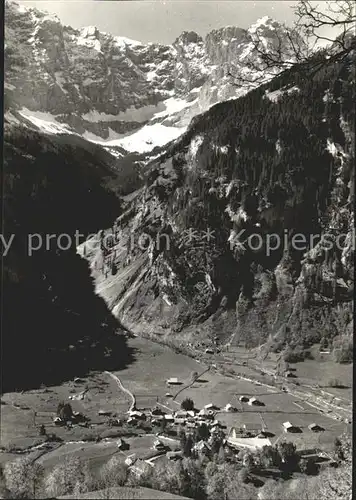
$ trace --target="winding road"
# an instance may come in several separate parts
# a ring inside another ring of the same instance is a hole
[[[127,394],[130,398],[132,402],[128,411],[129,414],[136,406],[136,399],[133,393],[124,387],[121,381],[117,376],[110,372],[106,371],[103,373],[105,373],[111,377],[117,384],[120,390],[121,390]]]

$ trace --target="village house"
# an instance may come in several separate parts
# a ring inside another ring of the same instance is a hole
[[[155,416],[154,418],[152,418],[151,422],[154,423],[154,422],[158,423],[162,421],[163,420],[165,420],[165,416],[163,415],[159,415]]]
[[[210,404],[206,404],[204,407],[204,409],[209,411],[210,410],[214,410],[219,409],[212,403],[208,403]]]
[[[166,381],[167,385],[180,385],[180,383],[177,377],[172,377]]]
[[[260,401],[255,397],[251,397],[248,401],[248,403],[251,407],[252,405],[256,406],[264,406],[264,403]]]
[[[184,410],[177,410],[179,411],[175,412],[175,417],[178,418],[187,418],[188,414],[188,412]]]
[[[153,448],[158,451],[164,451],[166,447],[165,446],[159,439],[156,439],[153,444]]]
[[[169,451],[166,453],[166,457],[170,460],[182,460],[183,458],[183,453],[180,449],[179,451]]]
[[[180,425],[184,426],[186,424],[186,420],[183,418],[175,418],[174,423],[176,425]]]
[[[265,446],[271,446],[272,444],[268,438],[264,438],[266,439],[254,437],[249,438],[241,436],[241,431],[233,427],[230,430],[228,436],[226,440],[227,444],[233,447],[233,448],[255,450],[261,449]]]
[[[156,407],[152,409],[151,414],[152,415],[156,416],[163,415],[166,413],[160,408],[156,406]]]
[[[131,418],[133,418],[139,420],[145,420],[146,418],[145,414],[144,413],[137,410],[131,410],[129,414]]]
[[[137,460],[136,454],[132,454],[128,456],[125,460],[125,464],[130,467],[130,466],[134,465]]]
[[[205,441],[201,440],[193,446],[193,450],[201,454],[209,453],[211,450],[211,448],[209,444]]]
[[[292,424],[291,422],[287,421],[288,422],[284,422],[283,425],[284,431],[288,433],[288,432],[291,433],[301,432],[300,428]]]
[[[309,430],[314,431],[312,432],[317,432],[324,431],[325,429],[317,424],[315,423],[311,423],[313,424],[308,425]]]
[[[111,411],[107,410],[99,410],[98,413],[98,415],[103,416],[109,416],[113,413]]]
[[[249,400],[248,396],[245,396],[243,395],[239,397],[239,401],[242,402],[248,402]]]
[[[119,438],[117,442],[117,445],[120,450],[128,450],[130,447],[128,443],[123,440],[124,439]]]
[[[248,424],[243,424],[242,428],[245,435],[254,436],[256,436],[261,433],[264,429],[261,423],[246,423]]]
[[[229,403],[225,406],[224,411],[229,412],[235,412],[238,410]]]

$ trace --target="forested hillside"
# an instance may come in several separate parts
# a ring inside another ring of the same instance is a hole
[[[115,294],[102,293],[115,314],[132,329],[163,335],[189,335],[194,342],[205,335],[217,335],[222,341],[245,342],[252,346],[267,341],[270,348],[281,348],[285,343],[304,346],[322,340],[327,344],[336,341],[349,352],[352,326],[353,256],[353,219],[352,206],[354,198],[354,52],[341,61],[331,63],[325,58],[317,71],[301,72],[297,66],[239,99],[218,104],[202,115],[194,118],[187,132],[158,159],[150,174],[143,194],[134,201],[127,216],[119,220],[119,239],[126,239],[130,233],[151,235],[149,249],[131,248],[123,255],[110,254],[117,270]],[[162,232],[169,235],[169,247],[157,248],[157,238]],[[282,242],[275,250],[267,251],[268,238],[275,233],[273,246],[279,236]],[[305,248],[292,243],[292,236],[303,234]],[[250,234],[257,235],[251,245],[247,241]],[[135,268],[134,278],[129,278],[130,266]],[[214,236],[207,237],[209,227]]]

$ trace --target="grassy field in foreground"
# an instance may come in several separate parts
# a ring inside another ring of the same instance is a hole
[[[64,441],[76,441],[98,436],[105,437],[105,433],[110,434],[107,423],[108,417],[97,415],[100,409],[111,411],[119,416],[125,416],[129,406],[129,400],[110,377],[104,374],[94,374],[77,383],[68,382],[58,386],[19,393],[7,393],[2,396],[1,415],[1,446],[9,450],[16,448],[23,449],[37,445],[45,440],[39,436],[39,426],[44,425],[48,434],[53,433]],[[56,414],[57,406],[60,401],[69,402],[74,410],[80,412],[90,419],[91,428],[75,426],[71,430],[53,425],[53,418]],[[73,400],[69,398],[82,392],[87,389],[82,400]]]

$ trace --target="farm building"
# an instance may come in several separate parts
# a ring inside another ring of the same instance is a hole
[[[153,424],[155,423],[159,423],[164,420],[165,420],[165,419],[164,415],[158,415],[154,417],[151,419],[151,423]]]
[[[239,401],[242,402],[248,402],[249,400],[250,399],[246,396],[243,395],[239,397]]]
[[[166,397],[171,398],[174,396],[170,393],[166,393],[165,396]]]
[[[265,446],[270,446],[272,445],[271,441],[267,438],[264,439],[255,437],[253,438],[244,438],[240,436],[238,430],[232,427],[226,441],[228,445],[230,445],[235,448],[244,448],[252,450],[262,449]]]
[[[308,427],[311,431],[316,432],[324,431],[324,428],[315,423],[311,423],[313,424],[308,425]]]
[[[98,413],[98,415],[103,416],[110,416],[112,412],[107,410],[99,410]]]
[[[118,438],[117,445],[120,450],[128,450],[130,446],[129,445],[129,444],[124,441],[124,440],[120,438],[119,440]]]
[[[260,439],[268,438],[269,437],[273,435],[273,434],[265,430],[262,430],[256,437]]]
[[[204,407],[204,409],[209,410],[215,409],[214,408],[214,404],[212,403],[208,403],[210,404],[206,404]]]
[[[179,378],[174,377],[172,377],[168,379],[167,382],[168,385],[180,385],[180,383],[178,379]]]
[[[250,423],[246,423],[248,424],[243,424],[243,431],[245,434],[257,436],[259,434],[264,430],[262,425],[261,424],[261,423],[254,424]]]
[[[248,404],[252,406],[252,405],[257,406],[265,406],[263,405],[265,404],[260,401],[256,399],[258,398],[253,397],[248,400]]]
[[[206,348],[205,351],[206,354],[214,354],[214,350],[210,348]]]
[[[156,407],[151,411],[151,415],[157,416],[159,415],[163,415],[165,412],[160,408]]]
[[[283,423],[283,427],[286,433],[287,432],[292,432],[290,433],[296,432],[300,432],[300,428],[294,425],[290,422],[288,421]]]
[[[202,441],[200,441],[194,445],[193,449],[198,452],[200,453],[209,452],[211,449],[209,445],[206,441],[200,440]]]
[[[166,453],[166,457],[170,460],[182,460],[183,458],[183,453],[180,449],[179,451],[169,451]]]
[[[130,411],[129,415],[131,416],[129,417],[140,420],[144,420],[146,418],[145,414],[139,411],[135,410],[131,411]]]
[[[130,467],[130,470],[138,477],[149,471],[152,466],[154,465],[141,459],[136,459],[135,463]]]
[[[130,466],[134,465],[137,460],[136,454],[132,454],[128,456],[125,460],[125,464],[130,467]]]
[[[187,418],[188,414],[188,412],[184,410],[177,410],[179,411],[175,412],[175,417],[178,418]]]
[[[165,450],[165,446],[161,441],[157,439],[158,440],[155,440],[153,444],[153,448],[158,451],[163,451]]]
[[[231,412],[235,412],[237,411],[236,408],[235,408],[229,403],[225,406],[224,411]]]
[[[174,423],[176,425],[185,425],[186,423],[186,419],[184,418],[175,418]]]
[[[287,370],[284,374],[285,377],[288,378],[295,378],[295,376],[293,372],[289,370]]]

